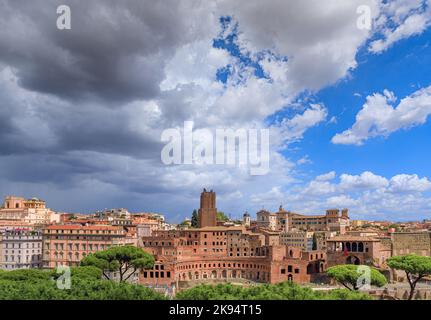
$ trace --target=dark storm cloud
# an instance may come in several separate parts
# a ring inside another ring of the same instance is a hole
[[[159,156],[162,145],[158,135],[153,136],[144,131],[137,131],[130,126],[131,116],[124,108],[116,109],[107,109],[99,106],[91,105],[89,106],[75,107],[75,109],[69,107],[62,110],[54,109],[50,111],[46,111],[48,121],[53,132],[57,139],[56,152],[65,152],[69,150],[93,151],[111,154],[127,155],[138,158],[153,158]],[[143,118],[139,120],[134,120],[139,124],[141,122],[143,127],[147,119]]]
[[[58,155],[70,151],[89,151],[104,152],[110,154],[118,154],[141,158],[153,158],[159,155],[162,146],[157,134],[151,135],[144,130],[139,130],[141,126],[145,126],[147,121],[144,114],[138,120],[134,110],[139,110],[139,106],[130,111],[127,107],[115,108],[106,108],[97,104],[76,104],[39,96],[25,91],[17,87],[13,80],[8,80],[8,76],[2,76],[0,80],[2,84],[0,88],[0,155],[27,154],[49,154]],[[135,122],[135,128],[131,127],[132,115]],[[6,71],[0,68],[0,77]]]
[[[98,164],[83,161],[86,159],[77,159],[70,156],[60,156],[37,154],[32,154],[31,156],[25,155],[14,155],[2,157],[0,159],[2,177],[10,181],[19,182],[42,183],[53,183],[59,186],[65,187],[69,187],[74,183],[73,176],[100,172],[102,170]]]
[[[197,37],[196,28],[194,30],[190,21],[181,17],[189,11],[177,1],[148,1],[138,0],[116,1],[112,0],[94,1],[59,0],[8,1],[4,0],[0,2],[0,61],[13,67],[19,78],[19,84],[28,89],[56,95],[65,98],[77,100],[93,97],[102,100],[105,104],[154,97],[159,94],[159,83],[164,77],[163,67],[166,60],[174,54],[177,45]],[[61,4],[69,5],[72,13],[72,30],[57,30],[56,25],[57,16],[56,9]]]
[[[35,191],[50,186],[52,193],[57,188],[88,188],[93,191],[91,187],[83,186],[84,181],[98,181],[103,185],[112,185],[113,189],[119,188],[128,192],[156,192],[164,189],[155,172],[160,164],[160,151],[162,147],[159,132],[150,129],[153,125],[145,112],[145,100],[159,97],[159,83],[164,77],[164,65],[180,44],[196,38],[188,20],[182,18],[188,9],[173,1],[46,1],[12,1],[0,0],[0,182],[8,194],[8,187],[31,185]],[[72,30],[61,31],[56,28],[56,7],[61,4],[70,5],[72,12]],[[137,99],[137,105],[128,104]]]

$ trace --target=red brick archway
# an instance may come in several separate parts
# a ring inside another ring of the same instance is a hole
[[[346,259],[346,264],[360,265],[360,259],[358,257],[354,256],[348,256]]]

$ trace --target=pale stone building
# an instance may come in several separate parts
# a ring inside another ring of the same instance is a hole
[[[286,245],[290,247],[293,247],[308,251],[314,250],[313,249],[313,238],[314,234],[313,232],[301,231],[290,231],[288,232],[284,232],[280,233],[280,244],[282,245]]]
[[[42,232],[22,230],[9,230],[0,235],[0,269],[10,270],[28,268],[40,268],[42,264]]]
[[[37,198],[27,199],[21,197],[11,196],[7,196],[4,201],[3,205],[0,209],[0,220],[15,221],[26,222],[33,225],[44,225],[48,224],[59,223],[61,218],[61,215],[57,213],[46,207],[46,202]]]
[[[277,215],[266,210],[261,210],[255,215],[257,216],[256,223],[257,227],[262,228],[266,228],[270,230],[276,230],[277,226]]]

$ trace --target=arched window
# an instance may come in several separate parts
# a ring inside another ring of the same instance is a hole
[[[358,251],[360,252],[364,252],[364,247],[363,242],[359,242],[358,247]]]
[[[358,251],[358,247],[356,242],[353,242],[352,245],[352,252],[357,252]]]
[[[350,242],[347,242],[346,245],[347,251],[351,252],[349,251],[351,251],[351,246]]]

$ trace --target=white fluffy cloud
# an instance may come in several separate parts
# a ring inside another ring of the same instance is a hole
[[[412,175],[401,174],[391,178],[390,183],[388,190],[392,192],[404,193],[407,192],[423,192],[427,191],[431,189],[431,182],[425,177],[419,178],[416,174]]]
[[[243,0],[241,1],[223,1],[221,12],[227,14],[231,13],[240,24],[239,28],[241,32],[240,38],[243,50],[248,51],[272,50],[277,54],[288,57],[288,61],[286,65],[288,76],[286,87],[293,91],[312,90],[317,90],[324,86],[332,83],[347,75],[349,70],[356,67],[357,63],[355,59],[357,50],[370,37],[371,31],[358,29],[356,24],[358,17],[356,10],[360,5],[369,5],[374,18],[380,14],[379,1],[370,0],[330,1],[311,0],[301,1],[286,1],[280,0],[266,1],[264,10],[259,0]]]
[[[341,189],[345,190],[368,189],[366,190],[374,189],[387,186],[388,182],[386,178],[374,174],[371,172],[367,171],[359,175],[354,175],[342,174],[340,177],[340,185]]]
[[[332,172],[329,172],[325,174],[320,175],[315,178],[316,181],[329,181],[335,179],[336,175],[336,172],[334,171],[330,171]]]
[[[369,50],[374,53],[380,53],[386,50],[396,42],[409,37],[420,34],[430,26],[431,22],[431,0],[392,0],[382,5],[382,12],[376,23],[377,31],[382,34],[382,38],[371,42]]]
[[[431,183],[427,177],[420,177],[414,174],[400,174],[387,178],[368,171],[358,175],[342,174],[338,180],[334,172],[318,176],[307,183],[300,183],[287,188],[278,187],[268,192],[254,195],[252,199],[268,208],[275,210],[279,202],[284,204],[284,209],[311,214],[322,214],[326,208],[349,208],[352,217],[356,219],[364,218],[375,219],[409,220],[419,215],[426,215],[431,209]]]
[[[397,106],[394,106],[396,99],[393,93],[385,90],[384,94],[376,93],[367,97],[367,101],[357,115],[356,120],[352,128],[334,136],[332,140],[333,144],[346,144],[361,145],[367,140],[373,137],[382,136],[386,137],[397,130],[410,128],[425,123],[431,113],[431,86],[419,90],[401,100]]]

